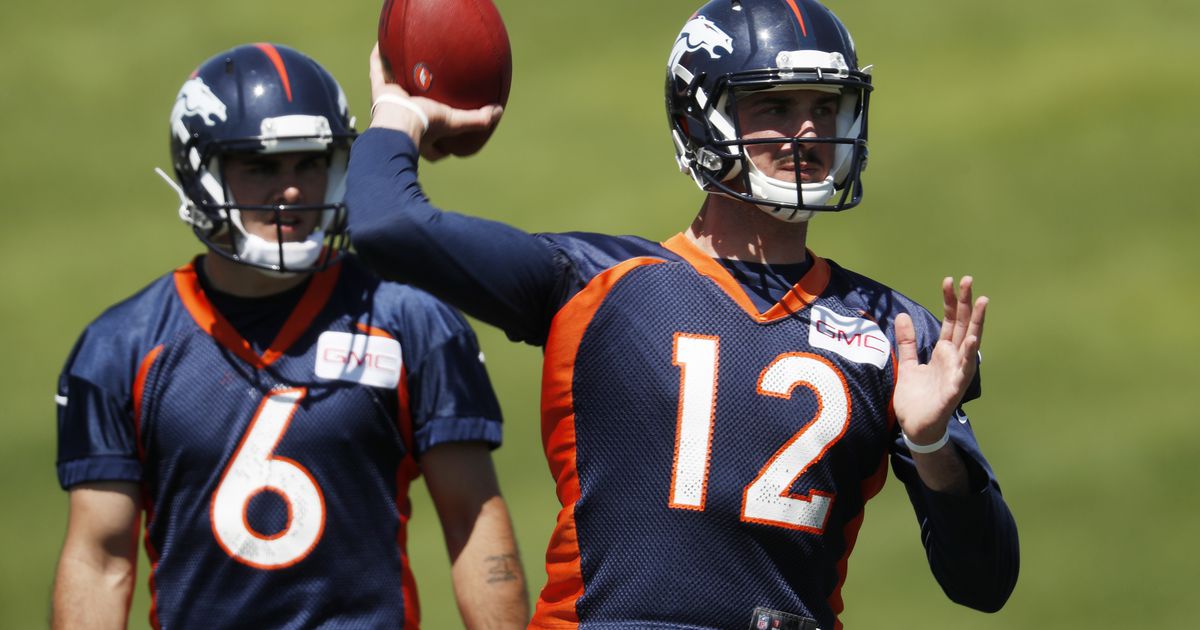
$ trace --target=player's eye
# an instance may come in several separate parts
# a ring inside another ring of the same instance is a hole
[[[273,163],[264,161],[254,161],[252,162],[246,162],[238,163],[235,167],[238,172],[246,176],[258,178],[267,178],[275,176],[279,170],[277,165]]]
[[[814,117],[829,117],[836,116],[839,108],[837,100],[831,99],[817,103],[814,107],[813,112]]]
[[[767,100],[761,100],[751,103],[748,108],[749,113],[756,117],[762,117],[783,118],[787,117],[792,109],[788,103],[781,99],[771,99]]]
[[[299,162],[296,168],[298,172],[305,173],[324,170],[328,167],[329,163],[328,157],[324,155],[313,155],[315,156],[305,158]]]

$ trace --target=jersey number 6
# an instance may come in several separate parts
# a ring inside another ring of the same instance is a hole
[[[322,535],[325,519],[325,506],[320,488],[309,472],[295,461],[271,455],[288,427],[305,394],[305,388],[275,390],[264,398],[224,473],[212,499],[210,515],[214,534],[219,545],[235,560],[260,569],[279,569],[293,565],[308,555]],[[247,516],[250,501],[262,492],[273,492],[287,505],[288,515],[286,526],[275,534],[265,535],[256,531],[250,526]]]
[[[817,410],[789,440],[781,446],[744,490],[741,513],[742,521],[800,530],[819,534],[823,532],[834,495],[814,489],[806,495],[792,494],[790,490],[800,476],[827,453],[829,448],[843,437],[849,424],[851,409],[850,394],[842,373],[824,357],[808,353],[788,353],[777,356],[761,373],[758,383],[758,394],[787,399],[795,387],[807,387],[817,398]],[[674,363],[681,368],[680,398],[669,505],[673,508],[703,511],[705,507],[716,403],[719,354],[719,337],[679,334],[675,336]]]

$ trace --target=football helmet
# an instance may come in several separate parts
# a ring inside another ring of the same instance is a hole
[[[690,175],[701,189],[755,204],[779,219],[792,222],[808,220],[814,211],[840,211],[857,205],[862,196],[861,174],[867,162],[867,119],[871,86],[870,68],[859,69],[854,43],[847,29],[831,11],[815,0],[711,0],[686,22],[668,58],[665,92],[667,111],[680,170]],[[763,90],[806,89],[837,93],[836,135],[829,137],[744,138],[739,125],[738,101]],[[758,144],[791,145],[793,170],[797,170],[804,152],[817,144],[834,144],[833,158],[824,181],[801,183],[799,171],[792,182],[766,175],[750,160],[747,147]]]
[[[180,89],[170,116],[170,145],[177,184],[167,178],[181,197],[180,217],[210,250],[235,261],[277,274],[303,273],[322,269],[333,263],[348,246],[344,197],[349,148],[356,135],[344,93],[331,74],[310,57],[284,46],[262,43],[240,46],[213,56],[198,67]],[[224,177],[222,157],[232,154],[274,154],[293,152],[320,152],[329,157],[325,200],[304,200],[305,204],[249,205],[234,199]],[[278,226],[283,212],[321,212],[316,229],[302,242],[285,242],[280,231],[275,242],[247,233],[242,221],[242,211],[275,211]]]

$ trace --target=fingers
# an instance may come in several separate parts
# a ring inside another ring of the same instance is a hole
[[[479,109],[465,110],[455,109],[424,97],[407,98],[412,105],[418,107],[427,114],[429,124],[424,133],[420,138],[420,155],[430,162],[441,160],[450,154],[444,146],[443,140],[487,130],[494,127],[498,122],[503,110],[499,105],[490,105]]]
[[[376,43],[371,52],[369,59],[369,77],[373,96],[377,95],[380,87],[386,83],[381,57],[378,44]]]
[[[371,52],[369,59],[369,75],[373,101],[386,92],[397,93],[404,96],[408,96],[407,92],[393,81],[380,52],[377,42]]]
[[[910,316],[904,312],[896,317],[894,324],[897,349],[897,359],[900,364],[909,364],[918,362],[916,331]]]
[[[971,314],[970,323],[966,333],[968,344],[973,340],[974,347],[967,349],[971,352],[977,352],[982,340],[986,311],[989,301],[987,297],[981,296],[975,301],[974,308]]]
[[[489,105],[478,109],[465,110],[446,108],[444,112],[443,126],[449,133],[445,135],[455,135],[486,130],[497,124],[504,109],[498,105]]]
[[[972,293],[973,277],[968,275],[961,278],[959,285],[958,298],[956,302],[956,314],[951,341],[957,346],[962,346],[967,335],[967,331],[972,318],[972,304],[973,300]]]
[[[372,127],[382,127],[398,130],[406,133],[419,143],[421,155],[431,162],[447,157],[447,153],[434,145],[441,139],[487,130],[497,125],[503,113],[503,107],[493,104],[478,109],[466,110],[454,109],[442,103],[423,97],[412,97],[399,85],[393,81],[377,42],[369,56],[369,73],[372,95]]]
[[[447,157],[448,153],[441,150],[433,143],[424,143],[420,150],[420,155],[430,162],[435,162]]]
[[[938,340],[946,340],[951,342],[957,347],[961,347],[968,336],[981,337],[984,312],[979,310],[980,303],[986,311],[987,298],[980,298],[980,301],[973,304],[973,277],[968,275],[962,277],[958,284],[957,292],[952,276],[944,278],[942,284],[944,314]]]
[[[942,324],[939,335],[939,340],[951,340],[955,322],[957,315],[957,302],[954,290],[953,277],[946,276],[942,282],[943,304],[943,317]]]
[[[967,275],[961,278],[958,284],[957,291],[952,277],[944,278],[942,284],[944,315],[938,339],[949,341],[965,355],[975,355],[981,342],[988,299],[983,297],[973,301],[973,276]]]

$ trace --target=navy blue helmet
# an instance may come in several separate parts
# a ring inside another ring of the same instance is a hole
[[[753,203],[786,222],[807,220],[814,211],[847,209],[858,204],[862,196],[861,175],[867,160],[867,118],[871,81],[868,68],[859,69],[854,43],[847,29],[831,11],[815,0],[712,0],[697,11],[682,28],[668,59],[665,91],[667,111],[679,165],[704,190]],[[836,135],[828,137],[787,137],[747,140],[739,130],[738,99],[763,90],[793,90],[797,88],[837,93]],[[834,144],[834,158],[824,182],[800,183],[769,177],[758,169],[747,156],[747,146],[767,143],[790,146],[795,155],[792,163],[799,166],[803,145]]]
[[[174,169],[181,192],[180,216],[211,250],[234,261],[275,272],[290,273],[320,270],[335,261],[348,244],[343,198],[349,147],[356,135],[344,93],[331,74],[310,57],[284,46],[261,43],[240,46],[211,57],[197,68],[179,90],[170,118],[170,143]],[[230,154],[273,154],[291,152],[323,152],[329,160],[326,198],[318,203],[272,205],[268,206],[240,204],[232,196],[224,178],[222,158]],[[242,224],[241,211],[321,212],[318,229],[303,242],[269,241],[247,233]]]

